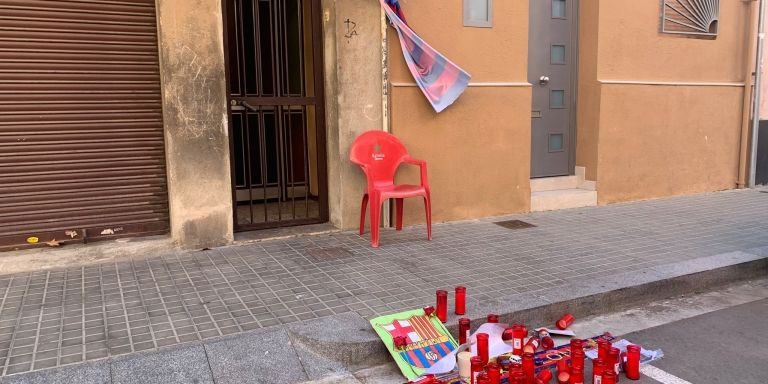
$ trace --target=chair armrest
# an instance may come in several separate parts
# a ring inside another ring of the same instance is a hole
[[[426,161],[412,158],[410,157],[403,158],[403,162],[408,164],[420,166],[420,172],[421,186],[428,187],[427,169],[427,165]]]

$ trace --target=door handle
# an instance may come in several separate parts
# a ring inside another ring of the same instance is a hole
[[[545,86],[546,85],[550,82],[550,78],[547,76],[541,76],[539,79],[539,83],[541,86]]]

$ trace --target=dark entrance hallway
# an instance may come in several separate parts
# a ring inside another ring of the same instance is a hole
[[[228,71],[231,117],[231,145],[235,211],[235,229],[244,230],[325,222],[328,216],[325,169],[325,145],[323,96],[320,6],[319,0],[226,0],[226,16]]]

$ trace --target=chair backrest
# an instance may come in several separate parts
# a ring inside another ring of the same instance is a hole
[[[357,138],[352,145],[350,152],[350,160],[354,163],[365,167],[369,180],[375,183],[393,183],[395,172],[399,166],[408,155],[406,148],[396,137],[388,133],[381,131],[368,131]]]

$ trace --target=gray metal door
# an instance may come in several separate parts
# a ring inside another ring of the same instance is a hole
[[[574,173],[574,134],[573,130],[575,113],[574,106],[576,56],[576,25],[577,5],[575,0],[530,0],[529,72],[528,77],[533,87],[532,118],[532,144],[531,177],[543,177],[569,175]]]

